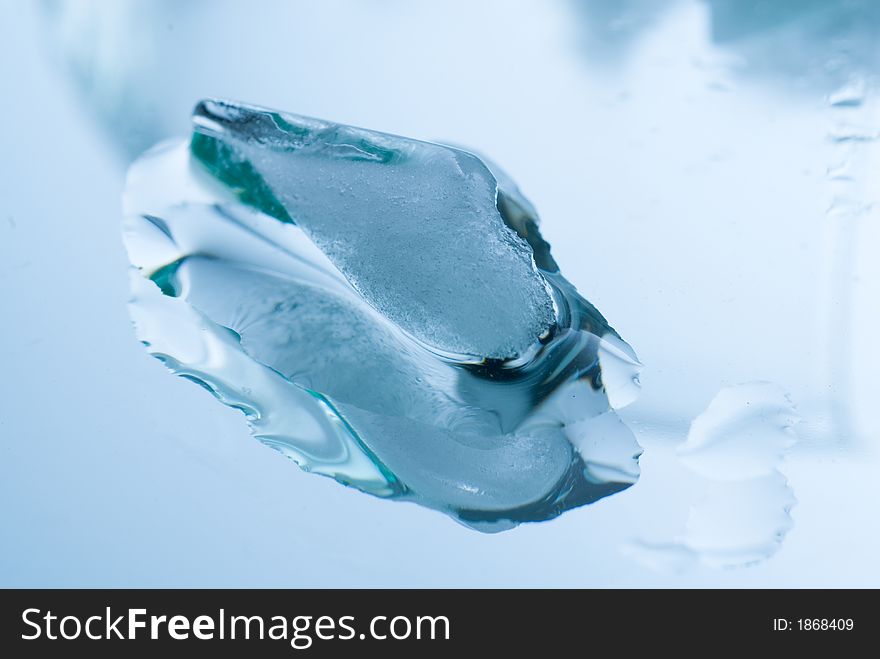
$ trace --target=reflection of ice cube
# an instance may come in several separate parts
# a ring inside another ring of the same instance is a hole
[[[731,567],[747,565],[763,560],[775,553],[793,524],[790,512],[796,501],[783,474],[777,472],[759,478],[733,482],[715,482],[708,485],[702,497],[692,506],[684,534],[681,540],[683,545],[696,553],[702,563],[712,567]]]

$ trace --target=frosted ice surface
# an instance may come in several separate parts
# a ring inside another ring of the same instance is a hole
[[[373,307],[413,336],[441,352],[493,358],[517,357],[528,349],[555,322],[551,295],[535,268],[530,247],[505,224],[496,206],[496,179],[479,158],[459,149],[242,105],[206,100],[196,108],[193,153],[222,180],[245,191],[240,198],[269,214],[298,224]]]

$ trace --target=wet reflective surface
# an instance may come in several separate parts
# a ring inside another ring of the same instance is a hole
[[[877,347],[880,231],[877,219],[878,141],[878,19],[875,2],[747,2],[378,3],[112,3],[2,3],[0,75],[4,91],[1,137],[9,157],[0,176],[0,270],[7,320],[0,329],[7,365],[0,405],[2,526],[14,541],[0,559],[3,584],[170,585],[880,585],[873,559],[880,534],[870,505],[878,493]],[[118,231],[123,175],[135,156],[161,138],[187,135],[190,109],[203,96],[239,99],[402,135],[476,147],[502,164],[542,214],[542,231],[562,272],[607,317],[644,362],[641,396],[620,415],[644,449],[639,482],[623,492],[555,519],[488,537],[415,506],[390,504],[306,475],[249,438],[245,420],[187,382],[172,379],[133,339],[128,314],[127,260]],[[777,455],[773,469],[728,480],[706,477],[707,458],[691,451],[703,427],[701,446],[727,427],[728,439],[712,446],[775,448],[743,459],[746,466]],[[752,426],[756,383],[766,383],[795,409],[794,443],[781,449],[776,413]]]

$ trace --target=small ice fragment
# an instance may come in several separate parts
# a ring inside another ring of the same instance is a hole
[[[686,439],[676,451],[681,465],[700,477],[692,486],[691,501],[685,527],[664,543],[635,540],[623,550],[641,564],[657,569],[683,570],[696,563],[712,567],[742,567],[767,559],[777,551],[793,523],[790,513],[797,500],[786,478],[778,469],[786,452],[797,440],[793,428],[798,419],[790,400],[782,389],[770,383],[754,382],[722,389],[710,403],[706,410],[695,418]]]
[[[704,477],[720,481],[734,481],[765,476],[775,471],[785,452],[796,442],[792,428],[798,418],[784,391],[771,383],[752,383],[723,389],[717,394],[704,412],[693,420],[686,440],[678,448],[678,457],[687,467]]]

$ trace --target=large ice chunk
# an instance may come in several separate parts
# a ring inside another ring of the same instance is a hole
[[[299,119],[305,129],[269,111],[212,103],[199,105],[192,141],[153,148],[130,168],[125,195],[125,242],[134,267],[132,311],[139,337],[150,352],[174,372],[205,387],[223,403],[244,411],[254,437],[310,470],[378,496],[415,501],[482,530],[502,530],[520,522],[544,520],[626,488],[638,479],[638,443],[612,409],[636,395],[638,364],[633,351],[560,273],[539,230],[535,210],[503,171],[464,151]],[[432,190],[451,217],[430,215],[422,190]],[[374,165],[370,157],[385,140],[401,151]],[[467,191],[491,185],[491,208]],[[550,319],[524,329],[544,304]],[[413,222],[405,222],[403,208],[412,209]]]
[[[532,252],[527,243],[505,224],[496,205],[497,180],[479,158],[462,150],[255,107],[206,100],[196,107],[192,153],[219,178],[238,191],[241,200],[268,214],[299,225],[373,307],[417,339],[440,352],[500,359],[517,357],[529,349],[555,323],[551,296],[533,261]]]

